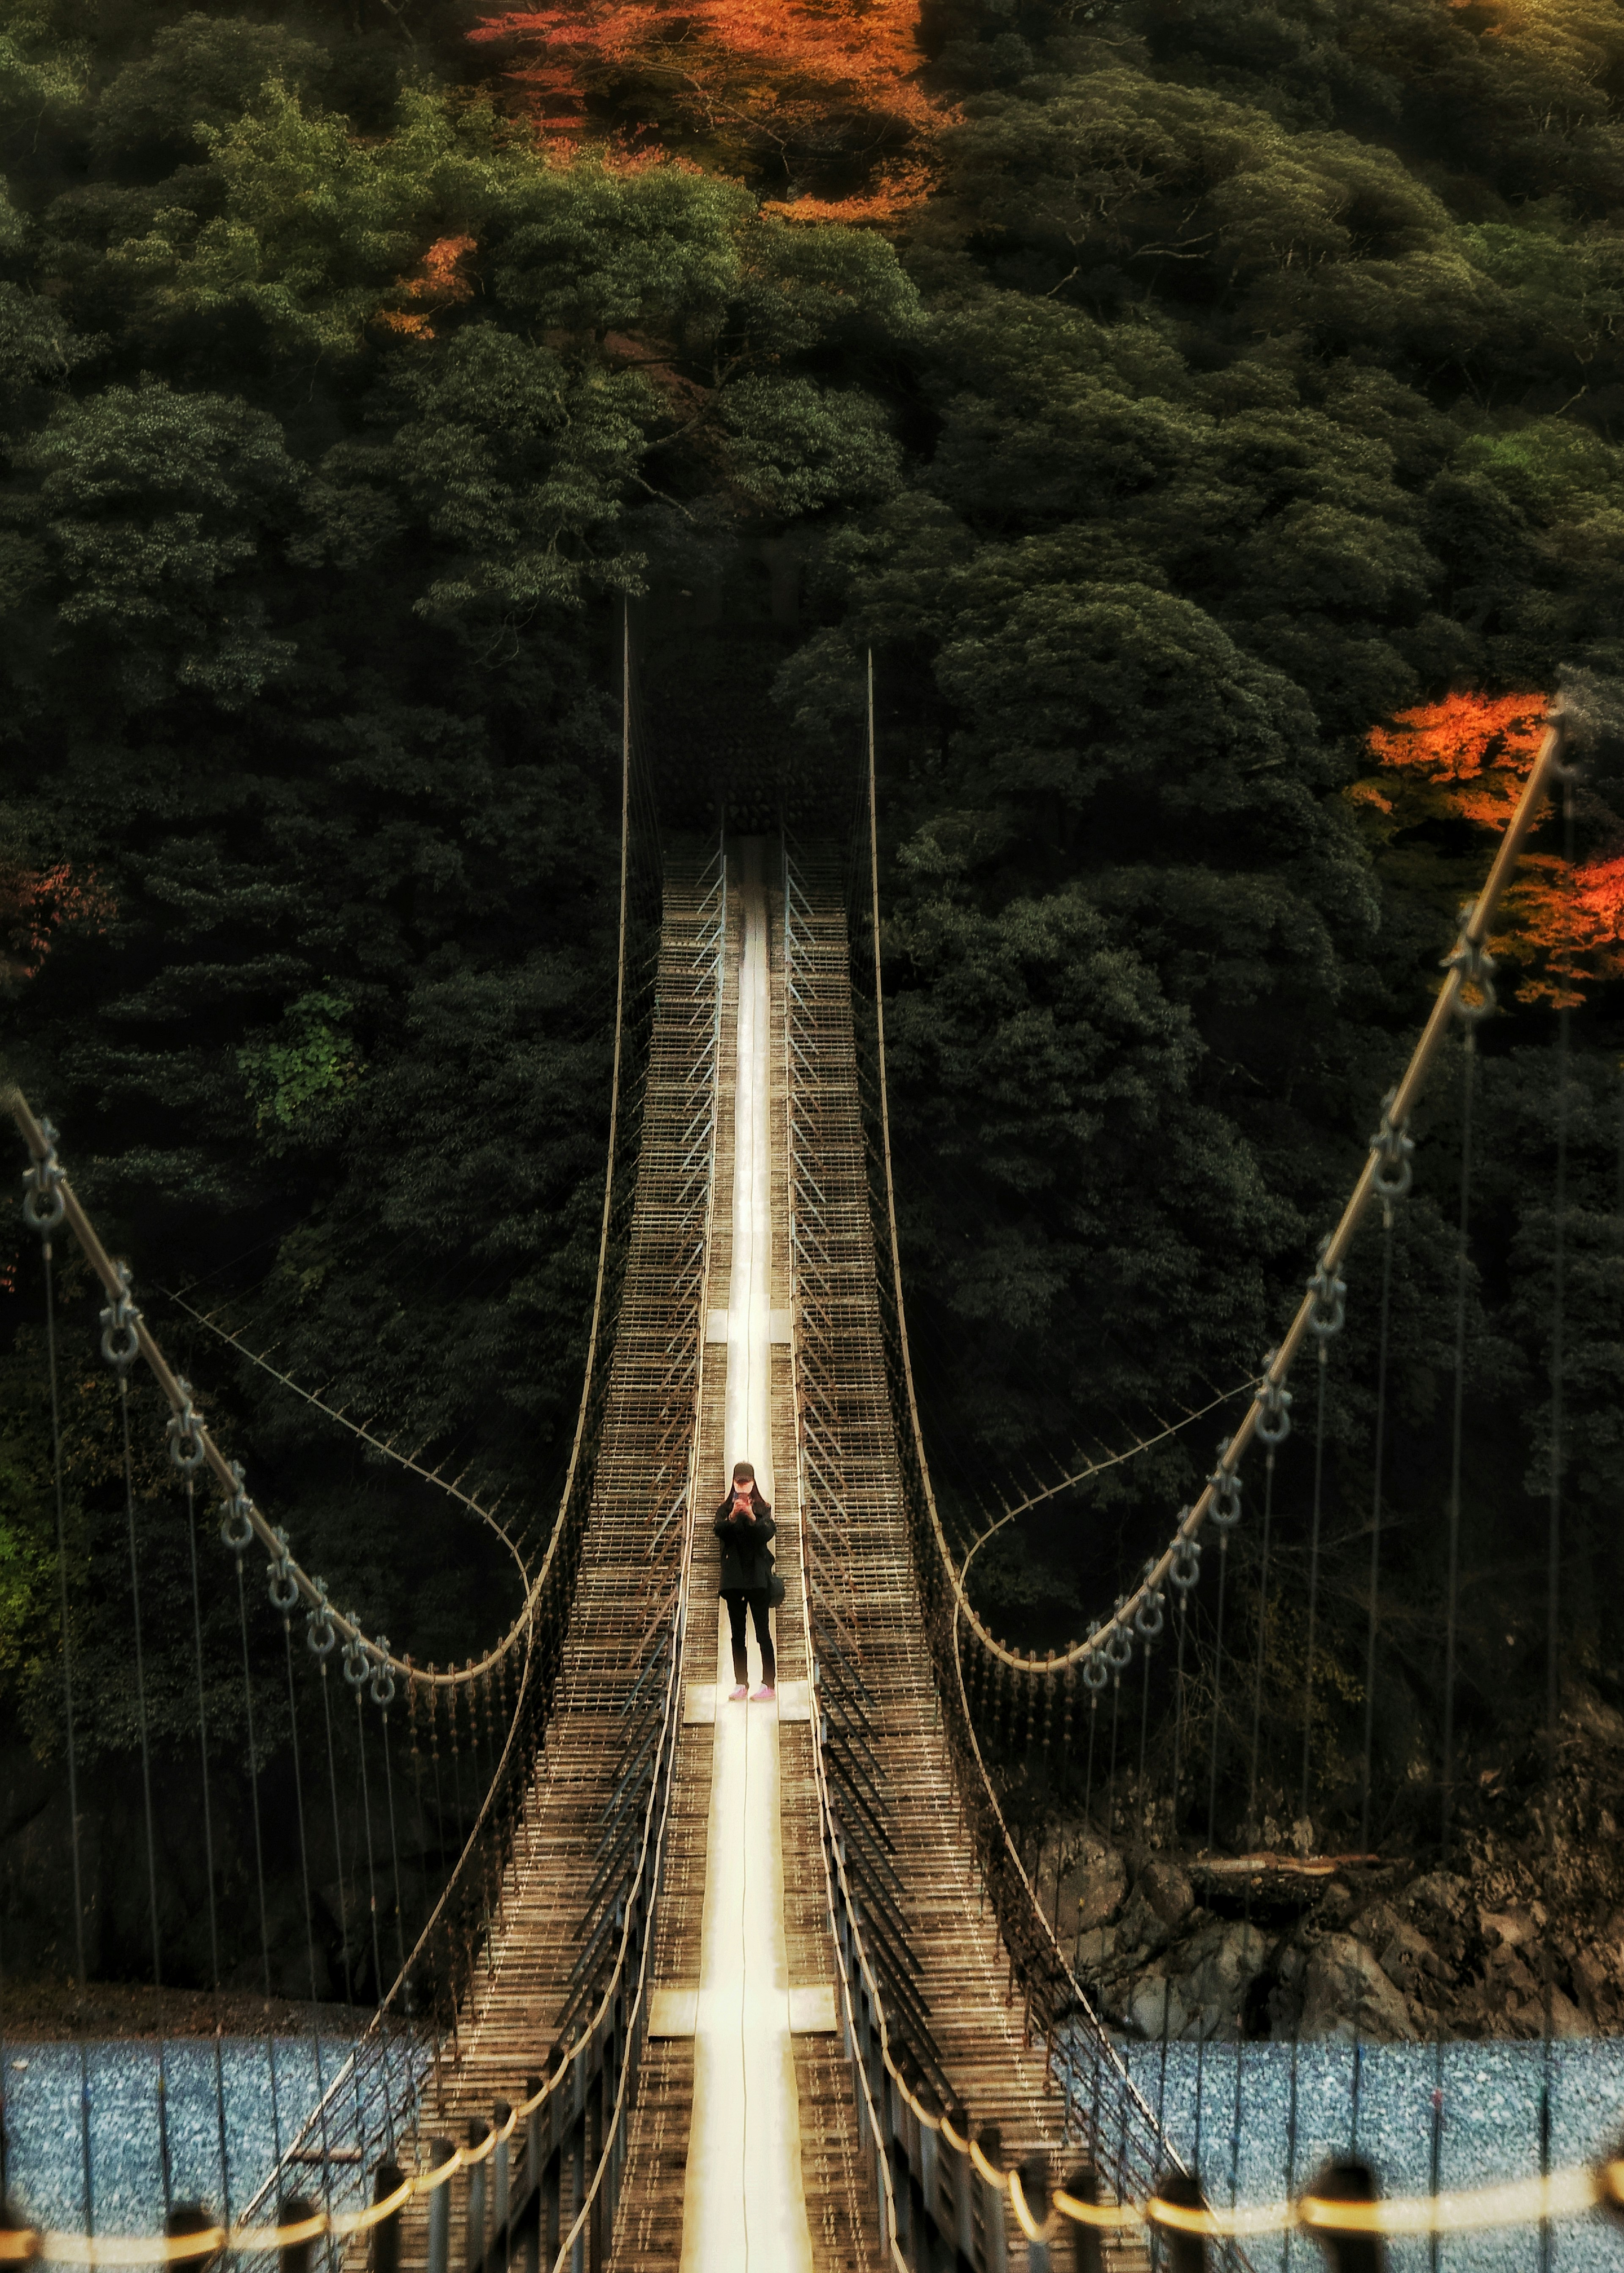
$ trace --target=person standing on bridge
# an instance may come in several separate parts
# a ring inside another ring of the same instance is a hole
[[[761,1496],[750,1462],[735,1463],[731,1493],[718,1509],[713,1527],[722,1548],[718,1594],[727,1602],[735,1684],[731,1701],[743,1701],[748,1695],[747,1606],[753,1618],[762,1660],[762,1685],[755,1693],[755,1701],[771,1701],[776,1696],[776,1659],[769,1624],[773,1560],[769,1543],[777,1532],[770,1504]]]

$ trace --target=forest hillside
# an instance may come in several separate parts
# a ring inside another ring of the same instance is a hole
[[[0,0],[0,922],[6,1057],[307,1564],[421,1661],[465,1656],[507,1621],[511,1568],[477,1527],[357,1450],[192,1319],[218,1309],[333,1405],[382,1420],[541,1529],[570,1444],[597,1256],[613,1001],[621,611],[629,609],[650,769],[672,826],[711,825],[720,799],[846,839],[871,651],[877,697],[883,938],[902,1235],[932,1459],[966,1537],[1004,1496],[1221,1401],[1211,1416],[1026,1520],[976,1566],[1001,1632],[1061,1642],[1165,1537],[1276,1335],[1363,1155],[1521,781],[1549,697],[1568,684],[1589,716],[1624,670],[1624,19],[1611,0]],[[1612,1710],[1624,1580],[1624,794],[1600,746],[1523,867],[1498,941],[1500,1009],[1477,1039],[1458,1711],[1463,1746],[1521,1758],[1543,1698],[1559,1026],[1568,1036],[1563,1659]],[[1386,1607],[1378,1662],[1385,1834],[1419,1852],[1436,1813],[1461,1054],[1430,1094],[1395,1249]],[[7,1837],[41,1819],[59,1754],[61,1647],[37,1261],[10,1200],[0,1221],[0,1713],[17,1735]],[[1374,1235],[1355,1257],[1349,1333],[1328,1398],[1321,1824],[1346,1826],[1364,1662]],[[115,1794],[133,1741],[112,1382],[86,1355],[71,1397],[70,1584],[76,1645],[94,1669],[82,1742]],[[1241,1649],[1266,1639],[1265,1779],[1299,1741],[1306,1639],[1288,1618],[1261,1637],[1252,1549],[1237,1545],[1230,1614]],[[150,1681],[158,1743],[179,1757],[192,1638],[179,1547],[154,1572]],[[234,1619],[208,1634],[222,1774],[246,1772]],[[1282,1457],[1282,1568],[1300,1566],[1303,1452]],[[102,1969],[139,1969],[140,1919],[109,1917]],[[57,1962],[44,1921],[7,1924],[24,1968]],[[259,1733],[267,1760],[282,1729],[267,1656]]]

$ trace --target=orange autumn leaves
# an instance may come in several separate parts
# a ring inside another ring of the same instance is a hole
[[[628,162],[650,154],[689,152],[709,169],[756,176],[767,197],[799,219],[871,220],[898,211],[928,186],[927,144],[942,115],[918,87],[917,0],[693,0],[679,8],[651,0],[576,0],[576,4],[509,10],[484,19],[471,39],[507,45],[513,54],[507,75],[545,137],[566,139],[591,133]]]
[[[102,934],[114,912],[114,901],[93,873],[79,876],[65,860],[39,870],[0,863],[0,985],[36,976],[57,934],[76,926]]]
[[[464,271],[464,264],[477,250],[477,239],[466,234],[454,234],[438,239],[428,247],[413,274],[400,279],[395,289],[402,297],[415,304],[404,309],[384,306],[378,311],[375,319],[383,326],[402,334],[429,341],[434,339],[433,315],[472,296],[473,286]]]
[[[1380,769],[1353,784],[1349,793],[1389,842],[1432,824],[1464,821],[1498,835],[1507,826],[1545,729],[1546,696],[1534,693],[1493,697],[1462,693],[1397,715],[1393,727],[1372,730],[1367,746]],[[1522,855],[1492,942],[1495,955],[1518,965],[1521,999],[1576,1005],[1589,986],[1624,977],[1624,837],[1615,825],[1570,866],[1559,852],[1539,850]]]

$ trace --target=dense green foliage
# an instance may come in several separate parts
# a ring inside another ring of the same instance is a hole
[[[937,1450],[951,1497],[1207,1400],[1254,1369],[1358,1160],[1490,840],[1439,823],[1382,836],[1346,797],[1372,724],[1455,687],[1524,688],[1621,667],[1624,28],[1607,0],[941,0],[926,11],[924,83],[949,105],[935,194],[883,234],[765,215],[747,186],[694,171],[544,153],[462,6],[242,7],[12,0],[0,4],[0,847],[15,941],[8,1053],[142,1287],[197,1286],[277,1347],[286,1370],[449,1456],[537,1526],[568,1443],[593,1270],[605,1116],[620,601],[644,609],[650,732],[677,752],[759,725],[775,673],[779,733],[845,829],[867,647],[880,685],[887,979],[905,1237]],[[1520,1709],[1542,1545],[1553,1129],[1547,1011],[1526,1003],[1489,1029],[1481,1065],[1477,1265],[1470,1296],[1470,1685],[1480,1716]],[[171,1317],[165,1326],[225,1406],[258,1487],[366,1617],[425,1656],[472,1647],[512,1593],[501,1560]],[[1402,1767],[1432,1745],[1452,1351],[1454,1066],[1441,1083],[1395,1263],[1390,1754]],[[1614,1213],[1616,1004],[1598,986],[1575,1023],[1568,1546],[1579,1649],[1611,1647],[1623,1279]],[[1200,1471],[1219,1415],[988,1562],[989,1596],[1041,1639],[1109,1595]],[[0,1449],[0,1685],[50,1745],[54,1504],[40,1450],[38,1334],[30,1323],[5,1364]],[[1367,1239],[1337,1385],[1327,1649],[1359,1658],[1377,1247]],[[107,1447],[69,1478],[76,1609],[88,1654],[116,1664],[123,1494]],[[748,596],[763,538],[804,566],[799,631]],[[1598,782],[1580,795],[1580,849],[1607,851],[1620,825]],[[1282,1467],[1285,1569],[1301,1556],[1301,1439]],[[695,640],[679,604],[729,594],[726,639]],[[166,1633],[189,1615],[178,1563],[153,1579]],[[666,784],[680,818],[707,807],[710,777]],[[1274,1650],[1284,1700],[1301,1647],[1282,1631]]]

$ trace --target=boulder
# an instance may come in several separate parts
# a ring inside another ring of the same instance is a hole
[[[1096,1839],[1085,1839],[1061,1878],[1059,1887],[1059,1927],[1062,1939],[1107,1924],[1116,1916],[1126,1890],[1126,1869],[1122,1854]]]
[[[1140,1876],[1137,1890],[1157,1917],[1169,1927],[1177,1926],[1195,1906],[1195,1895],[1187,1874],[1172,1862],[1156,1861],[1147,1865]]]
[[[1242,2036],[1241,2014],[1248,1987],[1265,1969],[1268,1949],[1267,1939],[1258,1928],[1240,1920],[1213,1924],[1196,1935],[1181,1954],[1185,1969],[1177,1984],[1178,1995],[1192,2017],[1188,2033],[1192,2038],[1234,2041]]]
[[[1455,1918],[1462,1913],[1469,1891],[1467,1880],[1456,1874],[1442,1871],[1426,1874],[1414,1880],[1404,1892],[1402,1899],[1406,1907],[1432,1913],[1440,1917]]]
[[[1535,1921],[1527,1910],[1515,1908],[1498,1912],[1480,1909],[1477,1915],[1478,1931],[1492,1950],[1498,1947],[1514,1950],[1520,1949],[1536,1939],[1538,1929]]]
[[[1418,2036],[1403,1996],[1388,1977],[1372,1950],[1353,1935],[1340,1933],[1327,1936],[1313,1948],[1309,1957],[1301,2022],[1302,2037],[1311,2039],[1360,2039],[1372,2043],[1415,2042]]]
[[[1177,2041],[1184,2036],[1192,2020],[1178,1987],[1159,1972],[1139,1976],[1128,1999],[1124,2017],[1140,2036],[1150,2041],[1161,2041],[1164,2031],[1169,2041]]]
[[[1116,1930],[1108,1925],[1083,1932],[1077,1941],[1074,1969],[1085,1987],[1090,1979],[1097,1977],[1115,1956],[1117,1942]]]

